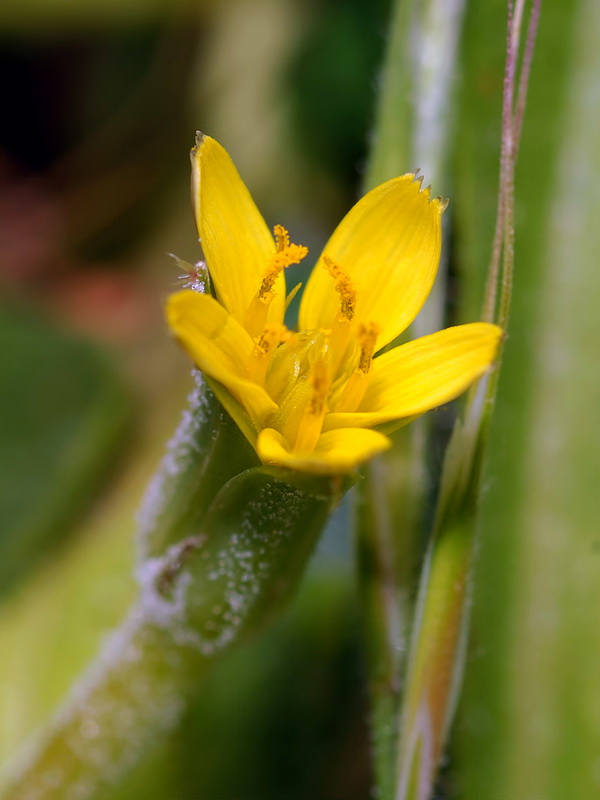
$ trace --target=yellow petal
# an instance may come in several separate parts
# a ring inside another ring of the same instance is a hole
[[[246,372],[255,344],[238,322],[212,297],[191,291],[183,291],[170,296],[167,305],[167,317],[170,328],[198,367],[211,378],[223,385],[246,410],[258,428],[262,427],[267,416],[277,411],[277,406],[271,399],[264,388],[246,378]]]
[[[192,193],[199,236],[218,299],[238,321],[243,324],[247,309],[260,287],[264,273],[269,266],[276,249],[273,237],[231,159],[223,147],[210,137],[198,135],[196,146],[192,151]],[[282,273],[275,282],[273,289],[275,293],[269,312],[269,320],[282,322],[285,304],[285,280]]]
[[[369,192],[353,207],[335,230],[310,278],[305,290],[300,309],[300,329],[331,328],[340,311],[340,295],[336,293],[334,281],[324,265],[323,255],[329,257],[348,277],[356,289],[355,322],[376,323],[381,329],[377,344],[377,350],[393,339],[411,323],[422,306],[433,284],[439,261],[441,242],[441,214],[446,204],[438,199],[429,200],[429,190],[420,191],[420,182],[414,180],[414,175],[408,174],[387,182]]]
[[[299,471],[319,475],[336,475],[350,472],[360,464],[389,448],[392,444],[387,437],[376,431],[347,428],[331,431],[321,435],[313,452],[309,454],[293,452],[284,437],[274,429],[268,428],[261,431],[258,437],[256,448],[259,456],[264,463],[287,467]]]
[[[370,427],[398,419],[418,415],[454,399],[487,370],[494,361],[503,333],[496,325],[480,322],[453,327],[402,345],[376,358],[373,363],[366,391],[356,413],[333,413],[326,416],[324,430],[346,427]]]

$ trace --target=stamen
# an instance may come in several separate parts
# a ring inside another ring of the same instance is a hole
[[[323,266],[334,279],[336,284],[335,288],[340,296],[341,302],[339,321],[352,321],[355,311],[357,294],[355,285],[351,279],[335,261],[325,254],[323,256]]]
[[[265,383],[266,390],[278,406],[278,411],[269,420],[269,425],[280,432],[294,451],[306,453],[312,452],[322,431],[323,421],[328,410],[328,397],[331,379],[328,341],[323,331],[312,330],[297,334],[293,342],[282,344],[270,357]]]
[[[287,326],[274,323],[268,323],[265,327],[261,335],[255,339],[256,349],[261,355],[267,355],[283,341],[288,341],[294,334],[285,327]]]
[[[312,393],[309,401],[306,405],[297,427],[297,433],[293,448],[296,452],[311,453],[314,449],[321,433],[323,422],[327,409],[327,400],[330,384],[329,369],[325,358],[319,358],[314,365],[309,381]]]
[[[289,247],[290,243],[289,233],[283,226],[278,224],[279,225],[275,225],[273,230],[276,242],[276,248],[277,252],[281,252],[287,247]]]
[[[365,374],[369,372],[373,358],[377,338],[381,330],[380,326],[373,322],[361,323],[357,332],[357,338],[361,347],[361,351],[357,367],[357,370]]]
[[[270,301],[273,287],[280,273],[286,268],[294,264],[298,264],[308,253],[308,248],[304,246],[290,243],[289,235],[286,229],[280,225],[276,225],[274,229],[274,234],[276,242],[276,252],[273,256],[271,261],[264,274],[261,285],[257,296],[265,303]]]
[[[367,387],[369,373],[373,359],[377,338],[381,329],[375,322],[360,323],[356,334],[361,350],[356,368],[344,387],[335,406],[335,411],[339,413],[347,412],[354,412],[358,407],[363,397]]]
[[[244,326],[250,335],[254,338],[258,338],[266,323],[271,302],[275,294],[273,290],[278,277],[283,270],[290,265],[297,264],[308,254],[308,248],[304,246],[290,243],[288,231],[282,226],[277,224],[274,228],[275,245],[276,249],[264,274],[258,291],[248,306],[245,317]]]

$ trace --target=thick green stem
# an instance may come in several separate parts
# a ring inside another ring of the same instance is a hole
[[[2,796],[8,800],[25,800],[30,797],[59,800],[69,797],[92,798],[105,786],[115,781],[139,758],[150,742],[176,722],[182,710],[184,691],[189,688],[192,673],[200,679],[209,662],[189,645],[178,645],[169,627],[157,626],[142,605],[138,605],[122,628],[110,638],[95,666],[76,687],[70,700],[55,718],[42,740],[26,753]]]
[[[491,415],[497,391],[499,362],[496,369],[471,390],[463,423],[457,422],[446,454],[432,540],[421,580],[420,597],[411,643],[410,659],[401,720],[396,800],[429,800],[455,706],[463,671],[464,653],[469,616],[468,598],[477,539],[476,514],[482,485],[483,458],[489,435]],[[515,136],[514,100],[523,4],[519,1],[515,17],[509,3],[508,38],[505,77],[498,221],[488,284],[488,304],[490,311],[496,308],[496,283],[500,277],[501,286],[496,321],[506,328],[511,300],[514,251],[513,207],[514,203],[514,175],[518,146]],[[499,233],[503,252],[502,274],[498,277]],[[532,51],[534,39],[530,33],[528,48]]]
[[[406,647],[407,620],[411,610],[416,561],[420,550],[427,481],[425,464],[428,429],[423,420],[395,433],[393,452],[365,469],[365,480],[358,490],[358,567],[364,606],[372,707],[373,751],[378,792],[381,798],[392,798],[394,783],[398,716]],[[428,181],[441,190],[450,140],[452,87],[457,47],[462,20],[463,0],[429,0],[420,4],[410,0],[400,0],[394,5],[370,161],[365,183],[367,189],[419,165]],[[411,329],[415,335],[424,335],[442,327],[444,280],[440,274],[433,294]]]
[[[186,493],[193,475],[177,475],[177,470],[194,473],[201,465],[210,476],[212,467],[222,470],[220,449],[209,450],[206,464],[201,450],[195,449],[193,436],[186,456],[171,473],[167,459],[166,472],[180,487],[181,511],[188,523],[177,528],[179,516],[172,516],[172,525],[186,536],[168,547],[163,555],[142,560],[139,567],[140,597],[122,628],[110,638],[106,648],[32,749],[14,768],[2,794],[3,800],[66,800],[93,800],[104,787],[113,784],[142,757],[147,747],[178,720],[188,698],[212,663],[231,647],[262,628],[296,585],[330,510],[343,488],[339,481],[292,474],[287,471],[257,467],[245,471],[225,483],[201,518],[192,527]],[[176,506],[176,491],[159,494],[153,519],[163,522]],[[169,537],[169,527],[160,529]]]

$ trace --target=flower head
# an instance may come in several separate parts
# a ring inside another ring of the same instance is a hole
[[[286,305],[285,268],[304,259],[308,248],[292,243],[286,230],[277,224],[272,235],[226,151],[212,138],[200,135],[192,152],[194,202],[198,231],[216,296],[185,290],[170,296],[167,308],[168,323],[179,341],[208,379],[220,402],[240,427],[263,462],[318,474],[343,474],[390,446],[390,439],[375,427],[401,424],[456,397],[487,370],[494,359],[502,333],[495,324],[475,323],[453,327],[377,354],[411,324],[430,292],[440,260],[442,199],[431,197],[412,173],[389,181],[367,193],[348,213],[329,240],[310,277],[301,300],[298,332],[290,331],[283,322]]]

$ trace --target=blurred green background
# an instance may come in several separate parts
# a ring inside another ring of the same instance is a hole
[[[104,0],[4,0],[0,7],[0,760],[7,760],[52,711],[133,599],[134,514],[191,387],[188,364],[166,333],[161,304],[180,283],[171,252],[193,263],[199,257],[189,199],[189,149],[198,128],[225,144],[270,224],[281,222],[316,255],[337,222],[360,193],[367,161],[391,4],[386,0],[203,0]],[[517,185],[517,254],[513,319],[502,378],[482,515],[482,541],[474,600],[474,627],[463,701],[439,791],[446,800],[592,800],[600,790],[599,600],[598,471],[600,382],[595,357],[600,341],[592,298],[598,295],[597,170],[599,12],[592,0],[543,6]],[[334,518],[297,601],[264,637],[229,658],[202,689],[177,730],[108,799],[366,798],[371,782],[365,679],[347,506]],[[452,90],[449,166],[433,191],[451,198],[445,244],[449,270],[446,322],[477,319],[495,217],[504,43],[505,4],[468,1]],[[448,411],[433,414],[442,442],[448,427]]]

